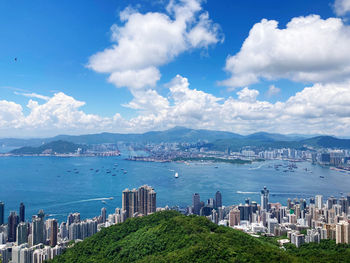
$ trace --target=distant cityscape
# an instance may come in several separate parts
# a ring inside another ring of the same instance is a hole
[[[116,208],[113,214],[107,214],[106,208],[101,208],[101,214],[93,218],[82,220],[78,212],[68,214],[66,222],[59,223],[56,219],[45,219],[46,215],[42,209],[37,215],[33,215],[31,222],[25,222],[25,206],[22,202],[19,207],[19,214],[12,210],[5,225],[5,204],[0,201],[0,258],[3,263],[40,263],[58,256],[67,248],[93,235],[105,227],[121,223],[130,218],[149,215],[157,211],[170,210],[176,210],[186,215],[195,215],[207,217],[211,221],[216,224],[233,228],[247,233],[258,238],[262,235],[273,237],[279,237],[278,241],[281,247],[286,243],[291,243],[298,247],[304,243],[315,242],[319,243],[321,239],[333,239],[338,244],[345,243],[350,245],[350,194],[337,198],[331,196],[325,200],[321,194],[307,200],[300,198],[288,199],[285,206],[279,203],[273,203],[269,201],[270,192],[266,186],[260,192],[261,199],[260,204],[247,198],[244,204],[235,204],[223,207],[221,191],[217,191],[214,196],[205,202],[201,201],[199,192],[192,195],[192,205],[185,208],[173,207],[156,207],[156,191],[150,186],[144,185],[136,189],[125,189],[122,193],[122,208]]]

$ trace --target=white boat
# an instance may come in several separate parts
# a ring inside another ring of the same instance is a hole
[[[177,172],[175,174],[175,178],[178,178],[179,176]]]

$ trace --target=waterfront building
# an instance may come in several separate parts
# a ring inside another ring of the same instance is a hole
[[[130,218],[134,216],[138,209],[137,208],[137,190],[135,189],[131,190],[127,189],[125,189],[122,194],[122,210],[125,211],[126,217],[126,218]]]
[[[17,226],[19,222],[19,218],[15,211],[11,211],[9,216],[8,219],[8,242],[16,242],[16,232]]]
[[[217,191],[215,195],[215,208],[219,208],[222,207],[222,195],[220,191]]]
[[[232,227],[240,224],[240,209],[239,211],[236,207],[235,209],[230,210],[229,215],[229,226]]]
[[[193,194],[192,200],[193,214],[199,215],[200,213],[201,206],[200,201],[200,195],[198,193],[194,193],[196,194]]]
[[[19,218],[20,222],[25,222],[25,207],[23,203],[20,203],[19,214]]]
[[[0,202],[0,226],[4,224],[4,215],[5,211],[4,210],[4,206],[5,206],[3,202]]]
[[[107,215],[106,209],[104,206],[101,210],[101,219],[102,223],[105,223],[106,221],[106,213]]]
[[[58,226],[57,220],[55,219],[50,219],[49,224],[50,231],[49,234],[49,243],[51,247],[53,247],[57,245]]]
[[[125,189],[122,194],[122,211],[125,215],[126,219],[132,217],[137,213],[143,215],[147,215],[156,212],[156,193],[153,188],[147,185],[145,185],[138,188],[138,190],[134,189],[133,190]]]
[[[44,235],[44,224],[43,217],[35,216],[33,216],[32,223],[32,230],[31,234],[32,240],[31,244],[34,245],[40,244],[44,244],[45,240]]]
[[[323,205],[323,196],[321,195],[316,195],[315,198],[315,202],[316,208],[321,209],[322,209]]]
[[[264,210],[268,210],[269,195],[269,191],[265,185],[263,190],[261,190],[261,209]]]
[[[17,233],[16,235],[17,245],[20,245],[28,242],[29,227],[27,223],[23,222],[21,222],[17,227]]]

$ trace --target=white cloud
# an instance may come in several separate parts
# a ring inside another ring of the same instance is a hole
[[[224,99],[196,89],[191,89],[187,79],[178,75],[167,85],[169,89],[168,98],[162,96],[154,90],[133,90],[134,99],[127,106],[139,111],[139,115],[126,121],[118,112],[112,117],[103,117],[98,115],[85,113],[82,109],[85,103],[63,93],[56,93],[47,101],[41,104],[31,99],[28,103],[29,114],[24,114],[24,110],[19,104],[4,100],[0,101],[0,136],[32,136],[50,136],[64,133],[73,134],[83,134],[106,131],[111,132],[140,132],[170,128],[178,125],[196,128],[231,131],[246,134],[261,131],[287,133],[306,133],[313,134],[318,133],[342,135],[347,135],[350,131],[350,82],[327,84],[316,84],[305,88],[284,102],[271,103],[257,99],[259,92],[253,89],[245,88],[237,92],[237,99],[231,97]]]
[[[280,93],[281,90],[274,85],[270,85],[268,90],[267,92],[267,96],[270,97],[271,97]]]
[[[158,69],[154,67],[149,67],[144,69],[138,70],[130,70],[113,72],[108,79],[108,81],[119,87],[128,87],[131,89],[141,89],[147,87],[154,87],[159,79],[161,78],[160,73]]]
[[[166,9],[168,13],[150,12],[143,14],[129,7],[120,13],[121,26],[116,24],[111,27],[113,45],[100,52],[97,53],[90,57],[88,67],[98,72],[111,74],[109,80],[118,87],[127,87],[131,89],[140,89],[150,86],[154,86],[160,77],[158,67],[171,61],[181,53],[194,48],[207,48],[208,46],[216,43],[222,39],[219,35],[219,27],[212,22],[209,18],[208,13],[202,11],[200,0],[182,0],[178,1],[171,1]]]
[[[334,10],[337,16],[343,16],[349,13],[350,11],[350,0],[335,0],[334,6]]]
[[[277,21],[264,19],[259,23],[255,24],[251,30],[248,37],[244,42],[239,52],[236,55],[227,57],[225,70],[231,74],[230,78],[220,83],[233,88],[249,85],[258,82],[262,79],[274,80],[284,78],[299,82],[323,83],[341,81],[350,78],[350,27],[344,24],[342,20],[337,18],[329,18],[325,20],[316,15],[309,15],[311,16],[293,18],[287,25],[285,29],[279,29]]]
[[[50,97],[42,95],[35,93],[26,93],[16,92],[15,90],[14,94],[19,95],[20,95],[31,98],[36,98],[44,100],[46,100],[46,101],[50,99]]]
[[[256,101],[257,96],[259,95],[259,91],[258,90],[250,89],[247,87],[245,87],[245,88],[238,92],[237,93],[239,100],[244,101],[252,102]]]

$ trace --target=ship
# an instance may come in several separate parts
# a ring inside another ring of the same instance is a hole
[[[177,172],[175,174],[175,178],[178,178],[179,176]]]

